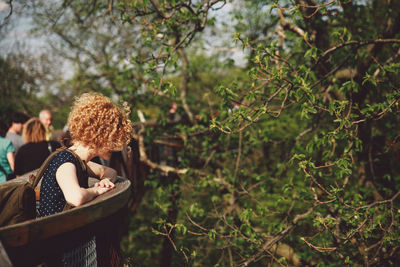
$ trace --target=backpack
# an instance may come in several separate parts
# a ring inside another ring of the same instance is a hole
[[[36,216],[36,206],[35,201],[36,201],[34,188],[30,182],[22,181],[10,181],[0,185],[0,227],[16,223],[35,218]]]
[[[86,166],[78,156],[73,152],[65,148],[61,148],[48,156],[38,171],[36,175],[31,174],[28,181],[15,179],[15,180],[0,184],[0,227],[1,227],[17,223],[36,218],[36,194],[35,189],[39,183],[46,169],[50,162],[56,154],[63,150],[68,150],[77,158],[80,163],[77,169],[77,174],[79,183],[81,186],[87,184],[87,176],[85,176]],[[67,203],[64,208],[64,210],[72,208],[72,206]]]

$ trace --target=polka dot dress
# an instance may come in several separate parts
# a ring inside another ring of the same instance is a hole
[[[78,169],[80,163],[74,156],[71,152],[65,150],[56,154],[51,161],[43,175],[41,187],[40,192],[40,196],[39,213],[38,217],[42,217],[51,215],[63,211],[66,201],[62,191],[57,182],[56,177],[56,173],[59,167],[63,164],[67,162],[73,163],[76,167]],[[87,172],[86,175],[87,178]]]
[[[51,161],[43,175],[41,187],[40,191],[39,217],[49,216],[50,215],[61,212],[64,208],[66,201],[61,189],[58,184],[56,178],[56,172],[61,165],[67,162],[73,163],[77,169],[80,168],[80,163],[69,150],[65,150],[56,154]],[[86,240],[83,241],[73,249],[64,252],[61,258],[60,262],[43,263],[44,266],[62,266],[73,267],[78,266],[89,267],[93,267],[97,266],[96,240],[94,236]],[[79,186],[88,188],[87,182],[88,178],[86,170],[83,175],[85,181]]]

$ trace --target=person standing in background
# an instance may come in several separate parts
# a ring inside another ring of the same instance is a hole
[[[15,166],[14,173],[18,176],[34,170],[40,168],[43,163],[49,155],[61,146],[58,142],[54,141],[46,141],[46,131],[44,126],[38,118],[32,118],[25,123],[22,136],[25,142],[25,143],[19,150],[15,157]]]
[[[7,139],[4,138],[7,128],[4,122],[0,121],[0,184],[6,182],[8,176],[13,173],[14,167],[14,146],[13,146],[11,141]]]
[[[46,131],[46,141],[50,141],[52,138],[52,129],[53,131],[52,122],[52,113],[49,111],[51,110],[43,109],[45,110],[41,110],[39,114],[39,118],[41,122],[45,127]]]
[[[24,123],[28,120],[28,116],[24,114],[19,112],[16,112],[12,114],[10,121],[11,125],[9,125],[9,128],[7,134],[6,132],[5,138],[11,141],[14,147],[15,153],[16,154],[21,146],[25,143],[24,142],[20,134],[22,133]]]

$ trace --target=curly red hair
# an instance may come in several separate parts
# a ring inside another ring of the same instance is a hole
[[[109,98],[97,93],[85,93],[76,98],[68,118],[68,126],[72,140],[72,142],[78,142],[93,149],[104,149],[112,151],[120,150],[129,143],[131,138],[133,129],[132,124],[129,118],[130,109],[126,103],[123,103],[121,107],[114,104]]]

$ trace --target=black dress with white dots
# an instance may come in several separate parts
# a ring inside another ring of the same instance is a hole
[[[41,187],[40,192],[40,202],[38,211],[39,213],[38,217],[42,217],[54,214],[63,211],[66,201],[62,191],[57,182],[56,177],[56,173],[58,169],[61,165],[65,163],[70,162],[74,164],[77,170],[80,168],[80,163],[70,151],[64,150],[57,153],[51,161],[43,175]],[[86,188],[87,188],[87,184],[79,185]],[[86,171],[86,179],[89,179]]]
[[[43,175],[40,193],[40,202],[38,212],[39,212],[38,217],[43,217],[58,213],[63,211],[66,201],[62,191],[57,182],[56,177],[56,173],[59,167],[63,164],[69,162],[74,164],[78,172],[83,171],[81,179],[78,177],[79,185],[84,188],[88,188],[88,174],[86,170],[82,170],[80,161],[68,150],[63,150],[56,154],[51,161]],[[97,265],[96,240],[94,236],[83,241],[75,247],[59,255],[55,255],[54,259],[50,262],[43,263],[44,266],[65,266],[70,267],[74,266],[93,267]]]

